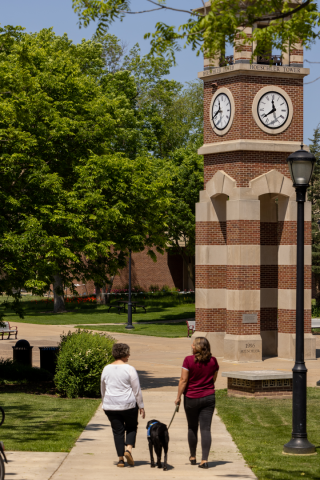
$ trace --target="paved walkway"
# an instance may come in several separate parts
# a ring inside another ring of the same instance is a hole
[[[212,428],[213,438],[212,450],[209,458],[210,468],[207,472],[190,465],[186,437],[187,425],[183,409],[177,414],[169,431],[170,437],[168,459],[169,468],[167,473],[157,468],[151,470],[146,428],[147,419],[157,419],[169,423],[174,407],[174,397],[173,392],[169,395],[166,391],[158,392],[148,390],[143,393],[147,418],[139,421],[137,444],[133,454],[137,465],[133,468],[118,469],[115,464],[117,460],[111,429],[108,419],[100,408],[76,443],[74,447],[59,469],[52,475],[52,480],[72,480],[80,478],[89,478],[97,480],[104,480],[108,476],[125,480],[147,479],[158,480],[165,478],[188,479],[200,474],[202,478],[221,479],[231,478],[244,479],[252,479],[256,478],[247,466],[221,420],[215,414]]]
[[[161,478],[183,478],[187,479],[199,474],[205,478],[220,479],[246,479],[255,477],[244,461],[219,417],[215,415],[212,427],[213,443],[209,460],[211,468],[207,471],[201,470],[189,465],[186,435],[186,421],[183,409],[177,414],[170,430],[170,441],[169,456],[170,472],[150,468],[145,427],[147,420],[154,418],[168,424],[173,412],[175,395],[183,358],[190,353],[190,338],[172,339],[116,333],[117,340],[129,343],[131,347],[130,363],[134,365],[139,372],[146,408],[146,420],[141,420],[138,434],[137,447],[133,453],[138,465],[133,469],[118,469],[114,464],[116,458],[113,440],[108,420],[99,408],[69,454],[61,453],[8,452],[9,465],[5,468],[9,478],[14,475],[15,480],[73,480],[77,478],[89,478],[93,480],[104,480],[109,474],[117,478],[147,480],[157,480]],[[19,324],[19,338],[26,338],[33,347],[33,363],[38,366],[40,362],[38,346],[57,345],[61,333],[74,329],[68,326],[54,326]],[[220,371],[241,370],[270,370],[291,371],[294,362],[273,357],[262,362],[242,363],[227,362],[219,359]],[[308,385],[314,386],[320,378],[320,358],[314,361],[307,361],[308,375]],[[0,356],[12,358],[12,350],[15,340],[0,341]],[[216,388],[226,388],[226,379],[219,375]],[[317,345],[320,353],[320,335],[317,339]]]
[[[169,338],[151,337],[140,335],[110,333],[120,341],[129,343],[131,347],[131,355],[130,360],[139,372],[143,389],[155,388],[159,389],[176,390],[177,386],[177,381],[180,376],[182,362],[185,356],[191,353],[190,344],[190,339],[186,338],[173,339]],[[19,339],[27,339],[33,347],[33,365],[40,366],[39,346],[51,346],[58,345],[61,333],[76,330],[71,326],[38,325],[19,323]],[[261,362],[236,363],[218,359],[220,366],[220,371],[243,370],[268,370],[291,371],[293,366],[293,361],[279,358],[268,358]],[[308,386],[315,386],[320,377],[320,335],[316,336],[318,360],[310,360],[306,362],[308,370]],[[15,339],[0,341],[0,357],[7,357],[12,358],[12,346],[16,343]],[[227,387],[227,379],[219,375],[217,382],[218,389]]]

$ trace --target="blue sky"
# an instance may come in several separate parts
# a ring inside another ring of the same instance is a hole
[[[56,34],[61,35],[66,32],[75,43],[80,42],[82,38],[90,39],[95,30],[94,24],[85,29],[79,29],[77,24],[78,18],[72,9],[72,0],[0,0],[3,5],[1,19],[1,25],[19,25],[25,27],[27,32],[35,32],[52,26]],[[144,33],[153,31],[155,23],[160,20],[173,25],[178,25],[187,20],[188,14],[167,11],[128,16],[122,23],[118,22],[112,26],[110,32],[116,35],[128,44],[129,48],[139,42],[143,55],[149,51],[149,41],[143,39]],[[312,137],[314,129],[320,121],[320,80],[304,87],[304,142],[308,144],[308,138]],[[189,81],[197,78],[197,73],[203,69],[202,56],[196,58],[196,54],[189,49],[184,49],[176,55],[178,65],[171,70],[170,77],[181,82]],[[309,51],[305,51],[305,59],[316,62],[320,62],[320,42],[318,41]],[[172,0],[172,4],[187,10],[201,5],[201,0]],[[311,68],[310,76],[305,78],[305,83],[320,76],[320,64],[311,64],[305,63],[305,67]],[[132,5],[138,10],[149,8],[146,0],[132,0]]]

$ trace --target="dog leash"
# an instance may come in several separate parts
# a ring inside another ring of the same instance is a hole
[[[179,412],[179,405],[176,405],[172,418],[169,424],[168,429],[168,431],[172,423],[176,413]]]

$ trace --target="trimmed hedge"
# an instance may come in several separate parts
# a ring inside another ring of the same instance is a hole
[[[57,365],[56,374],[54,378],[55,385],[57,390],[60,394],[69,398],[84,397],[100,397],[100,379],[103,368],[114,360],[112,356],[112,347],[116,340],[107,334],[93,332],[88,330],[80,330],[61,336],[60,349],[57,360]]]

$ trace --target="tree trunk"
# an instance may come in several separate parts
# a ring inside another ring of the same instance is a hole
[[[54,313],[64,312],[66,310],[65,307],[64,295],[63,284],[62,279],[60,275],[55,275],[53,276],[54,282],[53,281],[54,302]]]
[[[109,304],[110,302],[110,294],[113,286],[114,280],[115,277],[113,276],[110,277],[110,283],[109,281],[108,288],[106,290],[107,295],[104,295],[105,299],[105,304]]]
[[[101,287],[96,284],[95,283],[96,296],[96,300],[98,304],[99,304],[103,303],[102,298],[103,300],[103,296],[101,294]]]
[[[191,262],[188,262],[188,272],[193,285],[193,290],[195,290],[195,257],[191,257]]]
[[[184,253],[182,251],[181,255],[183,259],[184,267],[185,267],[187,272],[188,272],[188,278],[190,278],[193,284],[194,289],[195,287],[195,262],[193,258],[194,257],[191,257],[192,259],[190,263],[189,259],[190,257]],[[189,289],[188,288],[188,285],[187,283],[185,290]],[[187,282],[188,284],[188,280],[187,278]]]
[[[106,288],[104,285],[102,288],[101,301],[101,303],[105,305],[107,303],[106,300],[107,295],[106,294]]]

